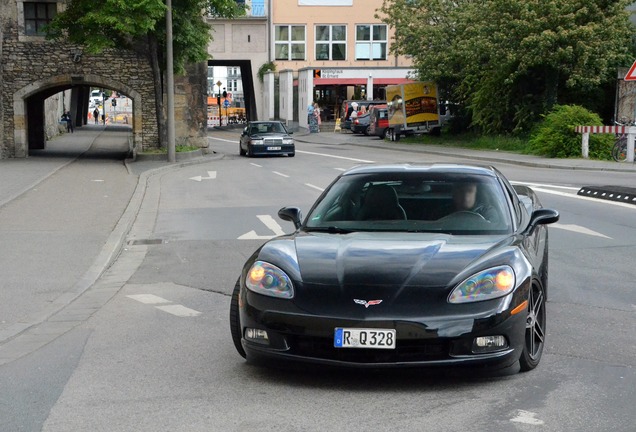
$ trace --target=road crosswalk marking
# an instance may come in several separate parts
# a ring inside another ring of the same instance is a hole
[[[172,302],[161,297],[150,294],[138,294],[136,295],[127,295],[127,297],[142,303],[150,305],[158,305],[155,308],[179,317],[195,317],[201,314],[201,312],[191,309],[179,304],[172,304]]]

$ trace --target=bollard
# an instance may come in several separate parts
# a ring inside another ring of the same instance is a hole
[[[629,162],[634,162],[634,146],[636,134],[636,127],[630,127],[629,132],[627,136],[627,146],[626,161]]]
[[[582,137],[582,154],[583,158],[589,158],[589,132],[583,132]]]

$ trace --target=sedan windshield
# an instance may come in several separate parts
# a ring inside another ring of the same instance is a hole
[[[438,232],[461,235],[508,234],[512,227],[510,211],[502,187],[494,177],[473,174],[407,173],[374,173],[344,176],[338,179],[326,192],[308,215],[305,224],[306,230],[339,233],[358,231]]]
[[[264,134],[272,133],[281,134],[287,133],[284,127],[281,123],[277,122],[265,122],[263,123],[255,123],[250,126],[249,135]]]

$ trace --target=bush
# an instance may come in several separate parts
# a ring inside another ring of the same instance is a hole
[[[581,143],[582,137],[580,133],[575,132],[575,126],[603,126],[600,116],[580,106],[574,105],[557,105],[534,129],[529,140],[529,148],[531,153],[542,155],[555,158],[581,157]],[[590,134],[589,147],[589,157],[595,159],[610,159],[614,136],[610,134]]]

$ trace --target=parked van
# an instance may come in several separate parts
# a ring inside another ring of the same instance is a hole
[[[386,104],[386,101],[376,100],[345,100],[342,104],[340,114],[341,112],[341,128],[351,130],[351,121],[350,117],[353,110],[353,103],[356,103],[357,108],[358,112],[363,106],[367,112],[369,108],[375,105],[382,104]]]
[[[380,105],[376,105],[371,108],[370,112],[369,135],[373,135],[378,136],[383,140],[386,136],[386,132],[389,125],[388,116],[388,109],[386,104],[382,104]]]

